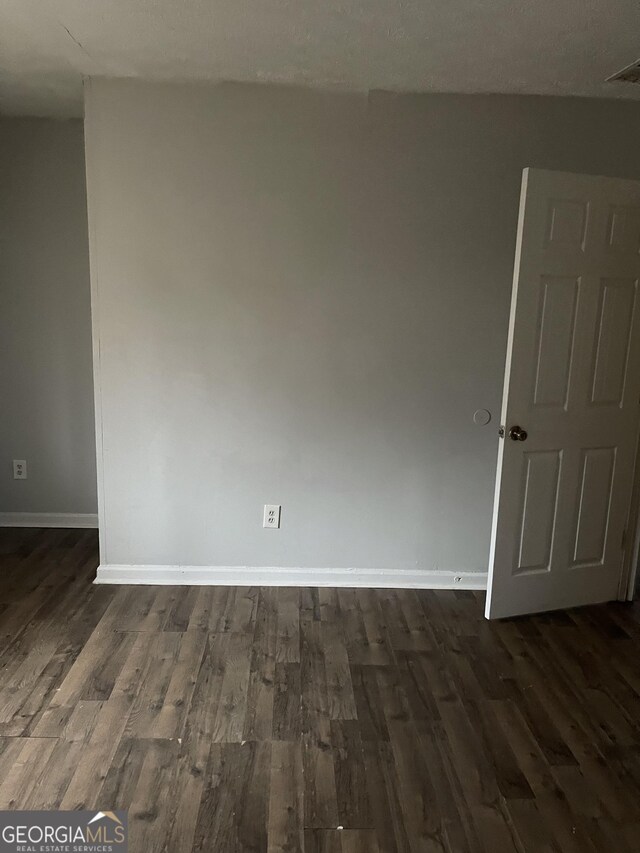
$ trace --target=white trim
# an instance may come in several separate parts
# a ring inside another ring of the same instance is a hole
[[[95,416],[96,467],[99,540],[99,554],[101,560],[107,560],[107,529],[104,470],[104,456],[101,355],[100,308],[100,296],[98,272],[99,265],[98,236],[99,228],[97,222],[99,206],[96,199],[100,197],[100,170],[96,167],[93,152],[95,146],[101,143],[102,136],[98,124],[98,118],[92,95],[92,83],[89,77],[83,79],[85,158],[89,262],[91,301],[94,406]],[[91,146],[85,141],[90,137]]]
[[[83,513],[39,513],[17,512],[0,512],[0,527],[58,528],[98,528],[98,515]]]
[[[485,590],[487,583],[487,571],[469,572],[347,568],[304,568],[154,565],[125,565],[103,564],[98,567],[95,584],[203,585],[330,587],[402,588]]]

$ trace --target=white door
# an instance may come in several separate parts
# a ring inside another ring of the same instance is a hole
[[[491,546],[486,617],[495,618],[607,601],[617,598],[623,557],[623,540],[630,506],[640,414],[640,315],[638,292],[640,273],[640,182],[529,169],[523,175],[502,415],[505,435],[500,439]]]

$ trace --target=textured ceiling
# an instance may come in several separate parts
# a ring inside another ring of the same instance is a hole
[[[266,81],[360,90],[379,89],[419,91],[530,93],[640,98],[640,85],[604,82],[605,78],[640,57],[640,0],[0,0],[0,111],[10,114],[81,115],[82,109],[81,79],[85,75],[171,79]]]

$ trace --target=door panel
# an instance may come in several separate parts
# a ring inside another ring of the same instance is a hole
[[[513,573],[548,571],[550,567],[551,548],[557,499],[561,459],[561,451],[539,451],[524,454],[523,460],[525,465],[523,480],[523,489],[518,556]]]
[[[620,405],[628,363],[631,327],[637,284],[633,279],[603,279],[600,284],[600,297],[593,374],[591,402],[595,404],[609,404]]]
[[[551,276],[545,276],[541,279],[540,314],[538,335],[537,370],[533,400],[535,406],[556,406],[566,407],[575,328],[576,313],[580,283],[579,278]]]
[[[549,199],[547,225],[545,240],[547,245],[574,246],[583,249],[584,245],[589,214],[589,201],[562,199]]]
[[[609,209],[608,244],[611,250],[630,253],[640,253],[640,206],[636,207],[612,206]]]
[[[491,618],[609,600],[617,596],[623,553],[623,538],[631,497],[640,411],[640,328],[637,293],[640,274],[640,182],[527,169],[523,179],[502,416],[506,436],[500,438],[486,615]],[[508,430],[516,424],[528,433],[525,441],[511,440]]]
[[[581,484],[576,517],[572,566],[603,564],[604,553],[611,501],[611,494],[616,454],[616,448],[602,448],[582,449],[582,460]]]

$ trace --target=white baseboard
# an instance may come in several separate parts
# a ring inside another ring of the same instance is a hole
[[[307,568],[253,567],[145,565],[127,565],[103,564],[98,567],[95,584],[192,585],[340,587],[485,590],[487,585],[487,572],[419,571],[347,568],[341,569]]]
[[[98,528],[98,514],[76,513],[38,513],[16,512],[0,512],[0,527],[58,528]]]

